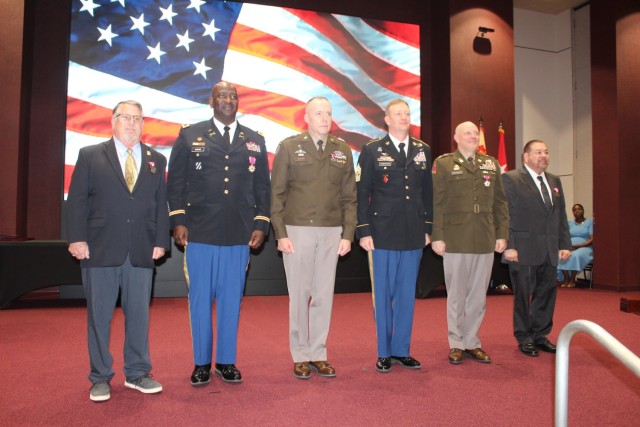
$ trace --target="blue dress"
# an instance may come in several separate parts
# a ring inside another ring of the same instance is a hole
[[[572,251],[572,255],[567,261],[559,261],[558,270],[575,271],[581,272],[587,264],[593,260],[593,247],[591,245],[586,247],[582,247]],[[578,224],[573,220],[568,221],[570,236],[571,236],[572,244],[578,244],[583,243],[588,240],[591,235],[593,235],[593,221],[590,219],[585,219],[582,224]],[[558,276],[562,276],[560,272]]]

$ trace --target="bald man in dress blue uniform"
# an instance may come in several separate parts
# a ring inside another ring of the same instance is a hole
[[[196,387],[209,383],[212,363],[213,330],[212,325],[212,304],[216,299],[216,319],[217,333],[215,371],[227,383],[238,383],[242,381],[241,373],[236,367],[237,334],[239,314],[251,249],[260,248],[269,230],[270,190],[267,151],[263,136],[236,121],[239,100],[236,86],[226,82],[219,82],[213,88],[209,103],[214,112],[212,119],[189,126],[183,127],[172,149],[168,177],[168,198],[173,236],[177,244],[185,247],[185,271],[189,288],[189,306],[195,366],[191,376],[191,384]]]

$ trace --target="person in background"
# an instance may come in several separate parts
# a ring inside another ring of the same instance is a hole
[[[91,371],[88,378],[92,383],[89,399],[98,402],[110,399],[110,382],[114,375],[112,355],[109,351],[110,326],[119,291],[125,320],[124,361],[125,386],[148,394],[162,392],[162,385],[151,377],[148,331],[149,323],[149,309],[155,260],[161,258],[170,245],[165,176],[166,158],[140,141],[144,119],[142,107],[137,101],[127,100],[118,103],[113,110],[111,120],[113,136],[110,140],[81,149],[72,177],[67,202],[67,237],[69,253],[80,261],[84,291],[87,303],[88,345]]]
[[[468,120],[457,126],[453,137],[457,145],[457,151],[437,157],[432,168],[434,195],[434,221],[432,237],[432,248],[435,253],[442,256],[447,290],[447,315],[449,351],[448,359],[451,364],[461,364],[465,354],[480,363],[491,363],[491,358],[482,348],[478,335],[486,310],[486,296],[490,281],[495,252],[501,253],[506,249],[509,225],[508,207],[504,192],[500,166],[496,158],[477,152],[480,142],[478,127]]]
[[[571,237],[572,247],[572,254],[569,259],[559,261],[558,266],[558,270],[562,272],[564,281],[560,287],[575,287],[575,279],[577,273],[583,271],[587,264],[593,261],[593,220],[584,218],[584,207],[580,204],[575,204],[572,208],[574,220],[568,220],[569,232]]]
[[[216,323],[217,331],[215,371],[226,383],[239,383],[243,381],[240,371],[236,368],[238,323],[251,249],[260,248],[269,230],[270,188],[267,153],[264,136],[237,122],[236,117],[239,101],[236,86],[227,82],[219,82],[213,86],[209,102],[214,114],[211,119],[192,125],[184,125],[171,151],[168,175],[168,198],[173,236],[177,245],[185,246],[185,272],[189,289],[189,309],[195,366],[190,378],[192,386],[201,386],[210,382],[213,345],[212,306],[216,300]]]
[[[351,148],[345,141],[330,134],[332,122],[332,111],[330,102],[325,97],[315,97],[307,101],[304,118],[308,126],[307,131],[283,140],[278,146],[272,169],[272,221],[278,250],[282,252],[290,303],[289,308],[289,325],[290,351],[294,362],[293,375],[301,380],[310,378],[311,370],[324,377],[336,377],[335,369],[328,363],[326,343],[330,325],[338,257],[346,255],[350,250],[355,231],[356,215],[356,186]]]
[[[409,106],[405,100],[397,99],[388,104],[385,111],[385,122],[388,128],[388,135],[372,141],[362,148],[356,171],[358,202],[358,221],[356,231],[362,248],[367,251],[372,285],[377,341],[377,352],[376,371],[383,373],[390,372],[393,363],[411,369],[421,369],[421,363],[410,355],[410,345],[413,321],[417,277],[423,249],[429,243],[432,224],[432,201],[431,150],[427,144],[410,136],[411,118]]]
[[[551,353],[556,353],[556,346],[547,337],[552,328],[557,289],[555,281],[558,261],[565,260],[571,256],[571,243],[565,213],[565,201],[560,177],[546,172],[550,157],[546,144],[540,140],[531,140],[525,144],[522,157],[523,167],[508,172],[503,175],[505,192],[508,200],[510,217],[508,249],[504,253],[504,260],[509,263],[511,279],[514,295],[514,335],[517,341],[519,350],[526,356],[538,357],[538,350]]]

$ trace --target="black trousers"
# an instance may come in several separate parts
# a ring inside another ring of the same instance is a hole
[[[514,334],[519,344],[536,343],[543,342],[552,328],[557,291],[556,280],[557,267],[552,265],[548,256],[542,265],[530,265],[510,264],[509,268],[514,296]]]

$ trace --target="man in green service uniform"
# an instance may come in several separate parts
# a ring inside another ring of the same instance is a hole
[[[491,363],[489,355],[482,349],[478,334],[486,309],[486,294],[490,280],[495,251],[501,253],[506,249],[509,228],[508,205],[504,192],[500,166],[496,159],[478,152],[479,134],[477,126],[471,122],[463,122],[456,127],[454,138],[458,147],[457,151],[441,156],[435,160],[432,168],[434,196],[433,200],[434,216],[432,236],[432,250],[443,258],[447,295],[447,317],[450,352],[448,358],[451,364],[461,364],[465,353],[480,363]]]

